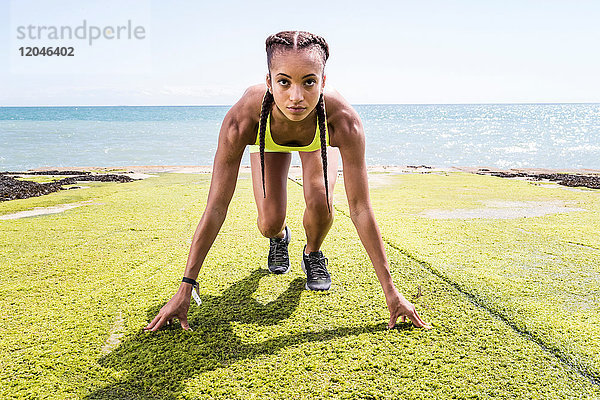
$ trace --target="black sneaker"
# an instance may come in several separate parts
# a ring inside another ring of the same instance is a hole
[[[329,290],[331,285],[331,278],[326,267],[328,264],[328,259],[324,257],[322,251],[312,252],[307,256],[303,250],[303,258],[301,264],[302,269],[307,276],[307,280],[305,286],[306,289],[311,290],[322,291]],[[305,244],[304,251],[306,248]]]
[[[268,268],[271,273],[280,274],[284,274],[288,272],[290,268],[290,265],[288,251],[288,247],[291,237],[291,233],[286,224],[285,231],[285,238],[270,238],[270,248],[268,258]]]

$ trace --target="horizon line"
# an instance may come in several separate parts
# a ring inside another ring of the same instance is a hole
[[[353,103],[352,106],[366,106],[389,105],[397,105],[406,106],[419,105],[426,106],[435,105],[439,106],[448,105],[556,105],[569,104],[573,105],[594,104],[600,104],[600,101],[596,102],[498,102],[496,103],[492,102],[458,103]],[[138,105],[135,104],[131,105],[0,105],[0,108],[56,108],[79,107],[107,107],[105,108],[112,107],[232,107],[234,104],[198,104],[176,105],[167,105],[163,104],[153,105]]]

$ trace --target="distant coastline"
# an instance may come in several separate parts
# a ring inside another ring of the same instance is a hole
[[[31,169],[27,171],[8,171],[0,172],[0,202],[42,196],[58,191],[84,188],[79,183],[88,183],[96,181],[125,183],[157,176],[152,174],[172,173],[179,174],[212,174],[212,166],[189,166],[147,165],[145,166],[106,167],[50,167]],[[543,181],[567,187],[583,187],[591,189],[600,189],[600,170],[581,169],[577,170],[528,169],[512,170],[500,170],[492,168],[478,167],[462,167],[440,168],[423,165],[399,166],[368,166],[369,182],[377,186],[381,179],[388,175],[411,174],[446,174],[459,172],[482,175],[490,175],[495,177],[524,179],[535,182]],[[294,181],[301,180],[302,176],[301,166],[292,166],[289,171],[288,178]],[[240,166],[240,174],[251,174],[250,166]],[[339,168],[338,174],[343,176],[343,169]],[[43,181],[37,181],[41,177]]]
[[[373,165],[367,167],[368,172],[382,172],[399,173],[422,172],[465,172],[474,173],[481,172],[482,170],[494,172],[520,172],[533,174],[550,173],[587,174],[600,174],[600,169],[576,168],[517,168],[501,169],[488,166],[470,166],[440,167],[424,165],[407,165],[403,166],[389,165]],[[57,171],[84,171],[109,172],[130,171],[133,173],[212,173],[212,165],[131,165],[129,166],[83,166],[61,167],[41,167],[28,169],[20,172],[40,172],[56,170]],[[246,165],[240,165],[240,172],[249,172],[251,167]],[[301,171],[301,166],[291,166],[289,171]],[[339,171],[343,171],[343,167],[340,162]]]

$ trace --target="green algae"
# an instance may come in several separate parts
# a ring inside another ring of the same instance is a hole
[[[26,181],[30,181],[38,183],[47,183],[56,181],[66,177],[68,176],[65,176],[42,175],[35,176],[37,175],[24,175],[17,178],[16,177],[17,180]]]
[[[545,187],[531,182],[465,174],[448,174],[421,176],[409,175],[395,176],[387,188],[375,189],[371,192],[385,239],[415,259],[427,263],[432,269],[475,297],[486,307],[498,313],[519,330],[528,334],[569,363],[573,364],[592,379],[600,380],[600,270],[598,261],[600,257],[600,243],[597,233],[600,226],[600,192],[589,190],[574,191],[560,187]],[[503,219],[470,218],[437,220],[424,217],[422,212],[433,209],[447,209],[480,208],[485,200],[506,201],[558,202],[582,209],[582,211],[525,218]]]
[[[301,188],[290,182],[288,220],[293,237],[289,252],[294,263],[291,274],[276,276],[265,274],[267,243],[255,227],[256,215],[250,180],[240,180],[225,223],[200,275],[202,307],[192,305],[189,316],[193,332],[184,332],[175,326],[152,335],[139,331],[176,290],[188,252],[191,236],[203,211],[210,177],[205,175],[162,174],[157,178],[125,184],[97,183],[84,191],[60,192],[38,198],[6,202],[0,207],[1,214],[38,207],[89,200],[95,203],[59,214],[0,222],[1,285],[0,398],[417,398],[587,398],[600,396],[599,387],[490,313],[418,262],[392,247],[387,247],[392,273],[399,289],[414,300],[424,319],[434,323],[433,331],[414,330],[409,324],[399,324],[399,329],[386,331],[387,312],[379,284],[350,220],[340,212],[323,248],[329,259],[334,285],[328,294],[304,292],[299,260],[303,245]],[[399,225],[407,226],[411,218],[396,212],[394,231],[388,225],[393,218],[378,193],[373,193],[384,234],[388,240]],[[103,350],[118,326],[122,331],[121,343],[106,355]],[[341,184],[336,189],[337,207],[343,208]],[[406,186],[386,193],[406,196]],[[422,199],[409,206],[420,209]],[[485,190],[486,182],[477,182]]]

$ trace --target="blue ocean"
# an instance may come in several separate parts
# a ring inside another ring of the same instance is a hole
[[[364,125],[367,143],[366,156],[368,165],[425,165],[439,167],[462,166],[484,166],[502,168],[532,167],[541,168],[583,168],[600,169],[600,104],[470,104],[464,105],[355,105]],[[212,165],[220,126],[229,106],[203,106],[163,107],[145,106],[141,107],[0,107],[0,172],[42,167],[59,167],[157,165]],[[250,163],[247,151],[242,164]],[[300,164],[296,155],[292,163]]]

